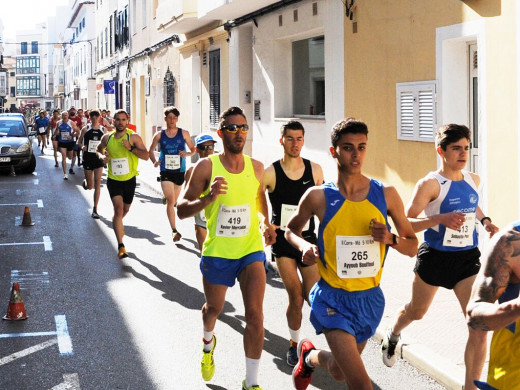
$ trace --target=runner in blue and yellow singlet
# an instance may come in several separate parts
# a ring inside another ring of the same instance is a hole
[[[182,219],[195,215],[204,209],[207,222],[207,236],[203,244],[202,254],[200,266],[203,277],[203,284],[206,301],[202,309],[204,330],[203,339],[203,356],[201,364],[201,373],[204,380],[208,381],[213,377],[215,369],[213,354],[217,343],[213,332],[217,318],[223,308],[227,289],[235,284],[235,280],[239,281],[247,314],[244,335],[244,347],[246,358],[246,377],[242,384],[242,390],[261,390],[258,384],[258,369],[264,341],[263,314],[263,303],[266,279],[264,246],[262,242],[262,232],[267,246],[272,244],[276,236],[274,228],[269,224],[266,198],[263,189],[263,164],[243,154],[243,149],[249,128],[243,111],[238,107],[232,107],[221,114],[218,134],[223,144],[224,151],[201,160],[194,167],[188,185],[183,189],[177,205],[178,216]],[[262,213],[263,221],[259,221],[258,213]],[[264,226],[260,231],[259,222]]]
[[[323,366],[336,380],[344,380],[350,388],[369,388],[371,383],[360,355],[367,341],[375,332],[384,311],[384,297],[379,285],[389,245],[404,255],[414,256],[417,250],[417,240],[410,224],[405,216],[403,203],[395,188],[364,176],[362,170],[367,148],[368,129],[365,123],[350,117],[335,124],[332,130],[330,151],[337,164],[337,180],[308,190],[303,196],[296,213],[288,223],[285,235],[288,242],[302,252],[302,261],[307,264],[318,263],[320,279],[311,290],[309,298],[311,306],[311,321],[318,334],[324,333],[331,351],[317,350],[309,339],[301,339],[297,349],[299,360],[293,371],[293,383],[296,389],[303,390],[309,385],[314,367]],[[320,222],[317,245],[312,244],[302,238],[302,230],[307,222],[315,214]],[[390,215],[399,235],[391,233],[388,221]]]
[[[474,329],[485,331],[495,330],[491,341],[487,383],[475,381],[478,389],[495,390],[517,389],[520,383],[520,239],[520,221],[516,221],[498,232],[488,244],[487,249],[483,257],[482,266],[473,286],[471,299],[467,307],[468,324]],[[498,304],[494,303],[498,300]]]
[[[103,163],[108,164],[108,172],[107,187],[114,207],[113,226],[118,244],[118,254],[119,260],[128,256],[123,242],[124,232],[123,217],[128,213],[135,193],[138,159],[148,160],[149,154],[140,136],[132,131],[128,129],[128,114],[123,110],[119,110],[114,113],[115,130],[103,136],[100,143],[97,148],[97,152],[106,154]]]

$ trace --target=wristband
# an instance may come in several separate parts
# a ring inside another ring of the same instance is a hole
[[[486,217],[483,217],[480,221],[480,222],[484,227],[484,222],[485,220],[489,220],[490,223],[492,223],[492,221],[490,217],[484,216]]]
[[[130,151],[132,152],[135,148],[135,145],[131,145]]]

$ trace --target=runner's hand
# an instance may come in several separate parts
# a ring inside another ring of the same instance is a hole
[[[274,225],[270,224],[264,224],[262,228],[262,232],[264,237],[265,244],[266,246],[274,244],[276,241],[276,228]]]
[[[379,222],[378,222],[375,218],[371,220],[372,228],[372,236],[376,242],[380,242],[381,243],[391,245],[393,242],[393,237],[392,233],[390,233],[387,227],[387,225]]]
[[[319,252],[317,246],[313,244],[309,243],[307,243],[304,247],[302,251],[302,262],[307,265],[315,265],[319,256]]]
[[[451,211],[453,212],[442,214],[440,214],[441,219],[441,223],[445,226],[453,230],[457,230],[461,228],[466,219],[466,217],[464,213],[457,212],[455,211]]]
[[[224,177],[220,176],[215,176],[214,180],[213,181],[210,186],[210,191],[208,195],[207,195],[209,198],[212,203],[220,194],[226,194],[228,188],[227,184],[228,184]]]

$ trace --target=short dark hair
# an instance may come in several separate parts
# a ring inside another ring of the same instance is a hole
[[[101,114],[99,109],[91,109],[89,112],[89,116],[100,116]]]
[[[168,106],[170,107],[166,107],[163,111],[164,115],[164,117],[166,117],[171,113],[178,117],[180,116],[180,113],[178,109],[174,106]]]
[[[351,117],[348,117],[338,122],[332,127],[331,136],[331,142],[333,147],[336,147],[338,143],[341,136],[345,134],[363,134],[368,136],[368,128],[366,123]]]
[[[289,120],[289,121],[282,125],[281,128],[280,133],[281,131],[281,137],[285,136],[287,132],[287,130],[301,130],[305,135],[305,130],[303,126],[299,121],[293,120]]]
[[[224,125],[226,120],[229,116],[240,115],[244,117],[247,120],[246,116],[241,108],[236,106],[232,106],[227,109],[220,114],[219,119],[219,128],[222,128]]]
[[[456,142],[464,138],[471,142],[471,133],[468,127],[464,125],[452,124],[448,124],[440,127],[436,134],[436,146],[445,151],[448,145]]]
[[[124,114],[127,118],[128,120],[129,118],[129,116],[127,112],[123,109],[120,109],[116,110],[114,114],[114,118],[119,114]],[[105,109],[104,111],[106,111]]]

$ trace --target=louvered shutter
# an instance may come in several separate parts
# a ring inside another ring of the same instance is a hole
[[[436,113],[435,94],[436,90],[434,81],[426,81],[428,82],[398,83],[396,87],[397,117],[397,135],[398,139],[406,140],[432,142],[434,141],[436,122]]]

